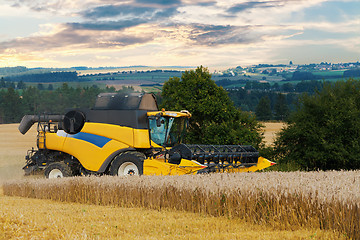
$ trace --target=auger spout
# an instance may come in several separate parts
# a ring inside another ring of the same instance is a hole
[[[18,128],[19,130],[23,135],[27,133],[34,123],[39,122],[59,122],[63,121],[64,115],[25,115],[22,119]]]

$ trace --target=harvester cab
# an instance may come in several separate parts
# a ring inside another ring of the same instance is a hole
[[[179,112],[159,110],[154,94],[133,93],[129,94],[109,93],[103,93],[98,96],[94,107],[90,109],[72,109],[63,115],[28,115],[24,116],[19,126],[19,131],[24,135],[34,123],[38,123],[37,148],[29,151],[26,157],[25,176],[43,170],[47,178],[52,178],[91,174],[100,175],[104,174],[117,175],[174,175],[216,172],[244,172],[260,170],[273,165],[273,163],[259,156],[258,152],[251,146],[237,145],[193,145],[183,144],[183,140],[191,113],[185,110]]]

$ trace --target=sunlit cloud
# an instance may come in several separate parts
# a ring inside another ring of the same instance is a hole
[[[101,66],[106,65],[193,65],[230,66],[240,64],[250,65],[255,63],[287,61],[294,56],[289,49],[301,46],[304,55],[307,45],[311,50],[307,55],[307,59],[320,59],[317,55],[324,54],[325,49],[317,51],[315,46],[327,45],[330,52],[326,55],[332,56],[331,47],[336,50],[336,58],[359,60],[349,50],[349,46],[358,53],[360,48],[358,43],[360,22],[359,13],[350,9],[360,7],[357,1],[346,0],[335,2],[324,0],[299,0],[247,1],[225,0],[214,1],[204,0],[130,0],[124,1],[106,0],[0,0],[0,7],[4,14],[0,17],[2,22],[7,21],[6,27],[14,30],[10,36],[0,22],[0,35],[5,37],[0,42],[0,66],[24,65],[29,66],[43,66],[53,64],[60,66],[79,65]],[[35,31],[26,34],[16,26],[19,13],[27,16]],[[326,11],[335,11],[342,14],[336,18],[332,18]]]

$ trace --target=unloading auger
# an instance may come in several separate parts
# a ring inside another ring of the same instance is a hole
[[[147,94],[133,93],[129,94],[103,93],[98,96],[94,107],[90,109],[72,109],[64,115],[44,115],[40,116],[30,115],[24,116],[19,126],[19,131],[24,135],[34,123],[38,123],[37,149],[29,150],[26,159],[25,174],[28,175],[43,170],[47,178],[52,178],[94,174],[99,175],[105,174],[114,175],[175,175],[220,172],[247,172],[260,170],[269,167],[275,163],[259,156],[258,151],[251,146],[243,145],[191,145],[182,143],[190,114],[186,109],[180,112],[159,110],[154,94]]]

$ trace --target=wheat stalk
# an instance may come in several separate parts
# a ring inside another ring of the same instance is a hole
[[[109,177],[80,177],[57,179],[32,179],[6,182],[3,186],[4,195],[46,199],[50,199],[58,201],[105,205],[114,205],[124,207],[144,207],[159,210],[165,208],[195,212],[217,216],[227,216],[231,218],[239,218],[258,224],[266,224],[281,229],[297,229],[303,227],[330,229],[340,232],[353,239],[360,239],[360,171],[332,171],[328,172],[274,172],[196,175],[172,176]]]

